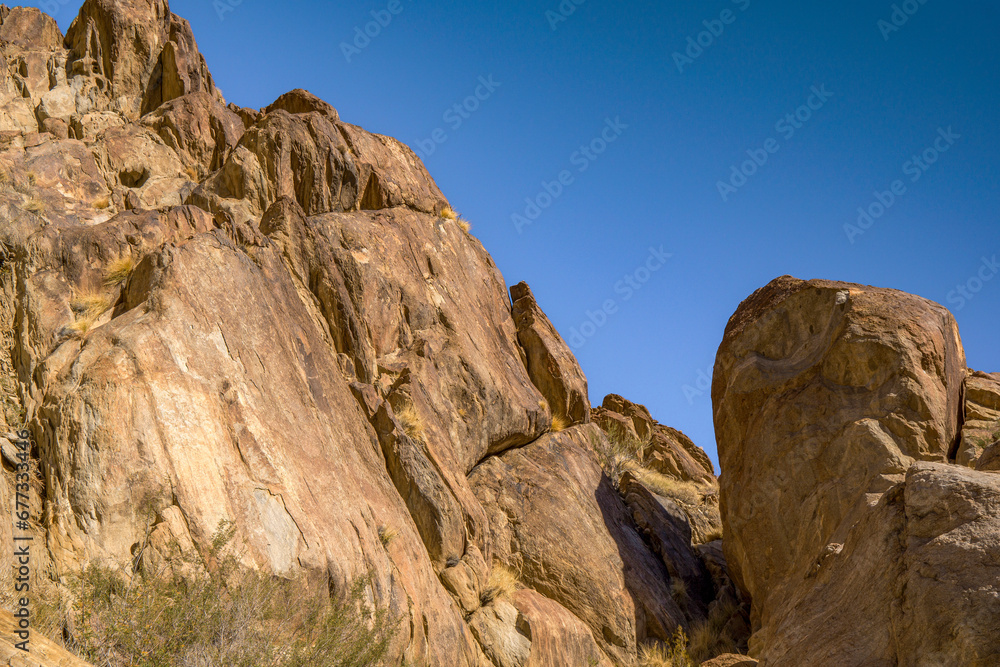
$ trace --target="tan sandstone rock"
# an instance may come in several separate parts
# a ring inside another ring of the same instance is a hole
[[[528,285],[522,282],[510,289],[513,306],[513,317],[518,330],[518,339],[525,352],[527,368],[533,382],[547,400],[554,420],[559,420],[564,427],[590,421],[590,406],[586,378],[569,348],[548,319],[538,306]]]
[[[498,558],[520,574],[523,583],[565,607],[589,626],[600,647],[617,662],[627,662],[634,657],[636,642],[649,638],[667,639],[685,618],[668,593],[669,576],[662,562],[652,555],[630,522],[626,508],[590,453],[590,440],[605,437],[595,425],[584,425],[547,435],[532,444],[487,459],[474,470],[470,478],[488,516]]]
[[[512,600],[526,626],[526,632],[531,641],[528,667],[553,667],[557,665],[585,665],[589,667],[611,667],[612,663],[599,647],[590,631],[582,621],[558,603],[530,589],[523,589],[513,593]]]
[[[757,660],[745,656],[733,654],[725,654],[708,661],[701,663],[701,667],[752,667],[759,664]]]
[[[14,645],[22,640],[14,634],[17,628],[14,618],[10,612],[0,609],[0,663],[8,667],[91,667],[91,664],[77,657],[57,644],[36,632],[31,632],[28,652],[21,651]]]
[[[718,354],[713,382],[713,402],[720,459],[726,473],[722,479],[722,510],[727,532],[726,555],[736,580],[754,597],[755,612],[766,618],[771,596],[781,599],[780,581],[809,569],[845,522],[857,511],[864,511],[869,494],[880,494],[899,481],[913,460],[945,461],[956,446],[961,389],[965,373],[965,359],[954,318],[940,305],[901,292],[827,281],[802,281],[783,276],[750,296],[731,318]]]
[[[69,51],[69,75],[95,79],[108,87],[111,110],[121,112],[130,120],[135,120],[143,113],[154,110],[162,103],[189,93],[204,91],[213,94],[217,94],[203,57],[198,53],[189,24],[170,12],[167,0],[87,0],[67,32],[65,42]]]
[[[687,618],[670,596],[668,569],[598,465],[592,445],[604,437],[590,420],[585,376],[525,285],[511,301],[504,278],[480,243],[443,215],[449,204],[416,155],[400,142],[343,122],[333,105],[299,89],[282,96],[262,112],[226,104],[215,88],[187,22],[172,14],[166,0],[87,0],[63,41],[53,20],[32,10],[0,10],[0,194],[0,269],[4,391],[16,396],[38,449],[30,501],[39,545],[38,575],[63,586],[89,564],[191,575],[192,567],[174,555],[205,553],[223,522],[233,522],[233,548],[242,566],[283,576],[300,576],[314,588],[337,595],[358,581],[366,582],[365,599],[400,624],[389,651],[389,662],[463,667],[627,664],[644,638],[666,638]],[[524,566],[523,587],[501,602],[485,596],[494,557]],[[648,514],[642,521],[662,544],[672,543],[670,523]],[[698,462],[694,447],[673,434],[669,446]],[[579,425],[553,435],[553,414]],[[0,485],[0,502],[10,505],[7,481]]]
[[[904,482],[890,490],[835,548],[828,551],[811,577],[786,590],[792,593],[768,630],[760,658],[763,664],[779,666],[805,664],[857,666],[898,665],[926,665],[984,667],[1000,661],[1000,608],[995,589],[1000,559],[1000,477],[953,465],[919,462],[910,467]]]
[[[749,297],[731,319],[717,357],[713,386],[715,421],[722,466],[722,509],[727,535],[723,543],[731,574],[753,598],[754,635],[750,652],[768,665],[976,664],[993,650],[987,641],[980,653],[963,648],[977,641],[960,639],[962,622],[928,634],[928,628],[992,610],[989,595],[976,594],[960,574],[986,581],[994,579],[988,556],[991,539],[979,546],[947,531],[971,522],[983,536],[991,533],[992,478],[945,463],[957,453],[965,359],[954,318],[940,305],[896,291],[825,281],[804,282],[784,276]],[[934,620],[927,616],[937,603],[953,609]],[[934,663],[918,662],[921,647],[933,652]]]
[[[987,448],[1000,440],[1000,374],[990,374],[979,372],[971,372],[965,384],[965,410],[960,443],[956,459],[959,464],[976,468]]]

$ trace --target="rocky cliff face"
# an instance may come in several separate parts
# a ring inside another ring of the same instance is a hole
[[[187,23],[171,13],[166,0],[87,0],[64,39],[51,18],[29,8],[0,9],[0,228],[5,430],[25,422],[33,438],[32,530],[42,548],[36,574],[67,592],[74,577],[97,563],[123,574],[184,571],[194,553],[210,568],[220,526],[232,526],[231,549],[242,568],[300,580],[337,598],[363,581],[365,601],[387,613],[396,627],[384,664],[496,667],[632,664],[642,646],[710,621],[728,632],[730,649],[746,638],[745,602],[727,575],[718,537],[717,481],[705,454],[681,433],[655,423],[645,409],[613,396],[592,420],[585,376],[524,284],[510,291],[487,252],[454,218],[445,198],[415,154],[399,142],[343,122],[333,106],[297,89],[260,111],[228,105],[213,82]],[[60,630],[71,642],[82,621],[70,611]],[[517,577],[501,596],[492,583],[501,569]],[[0,526],[3,553],[10,558],[10,526]]]
[[[783,277],[756,292],[741,305],[727,327],[715,367],[713,402],[722,468],[722,514],[726,532],[725,551],[732,576],[753,599],[751,652],[765,665],[993,665],[1000,657],[1000,613],[995,587],[1000,559],[1000,479],[966,466],[990,461],[989,444],[996,439],[996,379],[983,373],[968,374],[955,320],[942,306],[899,292],[843,283],[799,280]]]
[[[215,86],[188,25],[161,0],[87,0],[65,38],[52,19],[33,9],[0,7],[0,505],[8,508],[26,483],[34,550],[33,600],[49,604],[35,627],[72,648],[85,645],[94,615],[83,583],[95,576],[108,605],[151,581],[218,582],[223,596],[252,572],[259,591],[299,584],[333,608],[348,603],[373,645],[357,647],[355,664],[467,667],[651,666],[687,631],[691,656],[710,665],[752,665],[754,658],[721,654],[747,650],[767,666],[995,665],[1000,657],[1000,613],[995,583],[1000,575],[1000,376],[968,371],[955,320],[942,306],[903,293],[851,284],[779,278],[744,301],[726,328],[713,377],[714,416],[723,475],[685,434],[657,422],[644,407],[614,394],[592,408],[585,375],[526,284],[508,285],[483,247],[463,226],[417,156],[400,142],[345,123],[331,104],[295,89],[260,111],[228,104]],[[11,617],[0,614],[0,655],[12,665],[84,664],[59,646],[38,636],[31,655],[16,651]],[[32,436],[28,482],[15,477],[20,460],[8,432],[23,425]],[[295,615],[298,596],[252,598]],[[12,525],[0,521],[0,555],[11,564]],[[184,653],[177,664],[212,664],[203,654]],[[121,641],[158,631],[137,623]],[[11,608],[7,568],[0,602]],[[233,617],[245,627],[246,604]]]

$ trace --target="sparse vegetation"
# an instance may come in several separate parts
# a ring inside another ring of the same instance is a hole
[[[31,624],[32,634],[37,633],[53,638],[58,638],[62,631],[66,614],[66,608],[59,594],[55,584],[37,572],[31,572]],[[0,607],[9,611],[16,607],[20,594],[15,594],[15,566],[5,566],[0,581]]]
[[[33,171],[28,171],[26,175],[29,186],[35,186],[37,183],[37,174]]]
[[[722,527],[721,527],[707,533],[703,541],[706,544],[714,541],[723,539],[724,535]]]
[[[518,589],[518,577],[508,568],[495,560],[492,565],[487,584],[484,588],[481,594],[481,604],[485,606],[498,599],[506,599]]]
[[[71,309],[76,313],[82,315],[100,315],[107,311],[110,307],[110,301],[107,296],[101,292],[88,291],[82,292],[72,299],[70,303]]]
[[[188,165],[185,169],[185,173],[190,181],[196,182],[196,183],[200,181],[200,175],[198,169],[192,165]]]
[[[683,481],[643,468],[635,470],[638,478],[647,488],[658,495],[672,499],[688,505],[698,506],[702,501],[702,494],[697,485],[692,482]]]
[[[395,631],[386,610],[372,611],[365,602],[365,581],[357,582],[348,593],[331,602],[325,594],[310,592],[304,584],[256,573],[238,572],[235,558],[221,554],[232,533],[222,525],[204,563],[220,563],[214,570],[190,578],[136,574],[130,578],[114,568],[90,565],[75,582],[76,633],[69,647],[98,667],[204,665],[290,667],[358,667],[382,664]]]
[[[550,430],[555,433],[563,431],[571,425],[568,418],[562,415],[555,415],[552,419]]]
[[[75,321],[69,326],[70,330],[82,335],[87,333],[101,316],[112,306],[106,294],[96,291],[86,291],[80,293],[70,301],[70,306],[76,317]]]
[[[650,644],[641,647],[637,667],[695,667],[695,663],[688,654],[686,649],[687,641],[683,628],[678,627],[669,644],[658,643]]]
[[[606,443],[597,438],[592,442],[592,446],[602,467],[617,489],[623,473],[640,469],[643,455],[649,443],[649,438],[643,439],[638,439],[630,432],[618,424],[614,424],[607,432]]]
[[[725,653],[740,653],[737,644],[728,629],[729,622],[739,611],[739,606],[730,596],[723,596],[712,604],[707,620],[697,623],[692,627],[690,640],[688,644],[688,651],[691,657],[700,662]]]
[[[111,203],[109,197],[105,196],[97,199],[93,203],[93,208],[96,210],[105,210],[109,208]]]
[[[383,525],[378,528],[378,533],[380,541],[383,547],[387,548],[398,538],[398,533],[391,526]]]
[[[407,403],[399,408],[395,413],[397,419],[407,435],[412,438],[419,441],[423,441],[425,434],[425,430],[423,421],[419,414],[411,403]]]
[[[470,233],[472,228],[471,223],[449,207],[445,207],[439,214],[440,218],[456,222],[465,233]]]
[[[46,206],[44,202],[33,197],[32,197],[25,203],[24,208],[25,210],[33,213],[40,214],[46,210]]]
[[[104,284],[109,287],[114,287],[124,283],[134,269],[135,265],[135,259],[130,255],[126,255],[110,263],[105,270],[105,279]]]
[[[992,445],[1000,440],[1000,421],[998,421],[991,426],[987,427],[987,435],[974,438],[970,441],[979,449],[983,449]]]

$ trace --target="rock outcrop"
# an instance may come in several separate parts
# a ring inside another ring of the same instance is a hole
[[[988,416],[992,377],[975,374],[966,382],[965,359],[954,318],[942,306],[901,292],[827,281],[802,281],[783,276],[747,298],[730,321],[716,362],[713,391],[716,430],[723,470],[721,493],[728,571],[753,599],[751,653],[766,665],[991,665],[1000,655],[995,583],[1000,527],[996,477],[954,463],[963,451],[962,415]]]
[[[600,466],[607,436],[592,423],[585,375],[525,284],[511,290],[481,244],[448,215],[448,202],[415,154],[401,143],[343,122],[334,107],[303,90],[291,91],[261,111],[228,105],[216,87],[187,22],[171,13],[166,0],[87,0],[64,40],[53,20],[34,9],[0,10],[0,291],[5,419],[25,423],[33,439],[32,530],[41,549],[35,574],[68,595],[70,582],[95,564],[131,577],[141,572],[186,575],[193,557],[211,568],[221,527],[233,527],[227,546],[242,569],[297,579],[338,599],[362,582],[365,602],[388,615],[396,628],[385,664],[520,667],[631,664],[642,643],[666,639],[703,618],[722,586],[710,560],[691,544],[700,529],[675,504],[633,488],[631,503]],[[688,439],[650,420],[630,427],[648,430],[655,469],[704,488],[711,506],[716,482],[708,459]],[[513,590],[499,595],[492,580],[505,565],[520,579]],[[2,555],[10,557],[9,525],[1,525]],[[69,614],[63,633],[72,638],[78,619]],[[10,504],[6,477],[0,499]]]
[[[25,651],[16,646],[24,640],[14,634],[19,630],[15,619],[8,611],[0,610],[0,663],[8,667],[91,667],[90,663],[80,659],[61,646],[35,632],[31,633],[27,646],[29,650]]]
[[[989,466],[991,457],[983,457],[987,450],[1000,441],[1000,373],[989,374],[981,372],[970,372],[965,385],[965,407],[959,445],[955,459],[958,463],[970,467]],[[996,470],[994,467],[980,467],[980,469]]]

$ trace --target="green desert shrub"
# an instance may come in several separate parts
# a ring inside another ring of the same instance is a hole
[[[221,525],[206,562],[218,563],[211,571],[186,576],[140,573],[129,578],[111,567],[90,565],[74,583],[76,628],[70,648],[98,667],[169,667],[190,665],[220,667],[360,667],[382,665],[396,629],[385,609],[372,610],[365,600],[366,581],[357,581],[349,592],[332,601],[327,594],[311,592],[302,582],[239,570],[233,557],[218,558],[233,533]]]

